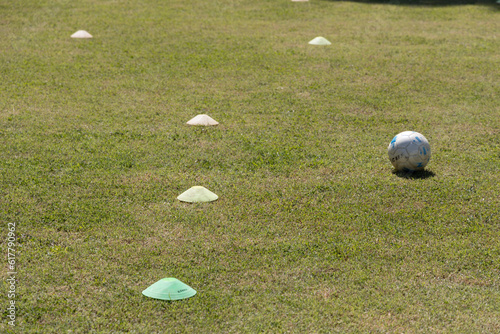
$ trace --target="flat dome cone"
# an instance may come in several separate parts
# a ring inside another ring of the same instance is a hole
[[[309,44],[314,45],[331,45],[331,42],[330,42],[323,37],[319,36],[321,37],[317,37],[310,41]]]
[[[93,36],[86,31],[84,30],[80,30],[71,35],[71,38],[92,38]]]
[[[196,116],[187,122],[187,124],[192,125],[211,126],[218,125],[219,123],[209,116],[205,114],[201,114]]]
[[[177,197],[178,200],[185,202],[195,203],[196,202],[207,202],[214,201],[218,199],[218,197],[216,194],[201,186],[194,186],[184,192]]]
[[[143,291],[142,290],[142,294],[148,297],[157,299],[166,300],[179,300],[189,298],[196,294],[196,290],[175,278],[169,277],[168,278],[164,278],[153,284]]]

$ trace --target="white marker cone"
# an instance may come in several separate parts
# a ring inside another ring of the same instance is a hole
[[[218,199],[218,197],[216,194],[201,186],[193,186],[177,197],[177,199],[184,202],[188,202],[192,203],[197,202],[207,202],[214,201]]]
[[[331,45],[331,42],[330,42],[323,37],[317,37],[315,38],[309,42],[309,44],[314,45]]]
[[[92,38],[93,36],[88,33],[88,32],[84,30],[80,30],[71,35],[71,38]]]
[[[188,121],[186,124],[192,125],[211,126],[218,125],[219,123],[209,116],[204,114],[200,114]]]

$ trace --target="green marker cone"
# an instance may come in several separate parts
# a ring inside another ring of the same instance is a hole
[[[183,193],[178,196],[177,199],[184,202],[188,202],[192,203],[197,202],[207,202],[214,201],[218,199],[218,197],[216,194],[201,186],[193,186],[193,187],[187,190]]]
[[[157,299],[166,300],[179,300],[189,298],[196,294],[196,290],[175,278],[170,277],[168,278],[164,278],[153,284],[143,291],[142,290],[142,294],[148,297]]]
[[[309,44],[314,45],[331,45],[331,42],[330,42],[326,39],[323,37],[317,37],[315,38],[309,42]]]

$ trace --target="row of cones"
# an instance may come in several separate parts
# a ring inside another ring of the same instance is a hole
[[[189,298],[196,294],[196,290],[177,279],[172,277],[168,277],[160,280],[150,286],[141,293],[144,295],[151,298],[165,300],[179,300]],[[181,201],[190,203],[201,202],[208,202],[217,200],[219,196],[202,186],[193,186],[178,196],[177,199]],[[209,116],[205,114],[201,114],[196,116],[186,123],[190,125],[211,126],[218,125],[219,123]]]
[[[142,292],[143,295],[152,298],[164,300],[177,300],[189,298],[196,294],[196,290],[177,279],[172,277],[168,277],[160,280],[150,286]],[[195,202],[208,202],[217,200],[219,196],[202,186],[193,186],[178,196],[177,199],[184,202],[194,203]],[[190,125],[204,125],[202,126],[218,125],[219,123],[207,115],[202,114],[195,117],[186,123]]]
[[[167,277],[158,281],[142,291],[142,294],[147,297],[163,300],[180,300],[192,297],[197,293],[197,291],[183,282],[173,277]],[[195,202],[208,202],[217,200],[219,196],[202,186],[193,186],[178,196],[177,199],[184,202],[194,203]],[[210,126],[218,125],[219,123],[209,116],[204,114],[200,114],[188,121],[187,124],[191,125]],[[322,37],[318,37],[309,42],[309,44],[316,45],[330,45],[331,43]],[[90,34],[83,30],[75,32],[71,37],[74,38],[93,38]]]
[[[172,277],[168,277],[160,280],[150,286],[141,293],[144,295],[151,298],[166,300],[179,300],[189,298],[195,295],[197,292],[191,287],[177,279]],[[201,186],[193,186],[177,197],[178,200],[191,203],[198,202],[208,202],[217,200],[219,198],[216,194]]]
[[[177,197],[177,199],[184,202],[188,202],[192,203],[197,202],[208,202],[213,201],[218,199],[218,196],[216,194],[201,186],[193,186]],[[200,114],[189,120],[186,124],[190,125],[209,126],[214,126],[220,124],[209,116],[205,114]]]
[[[142,292],[143,295],[151,298],[163,300],[177,300],[186,299],[194,296],[197,292],[196,290],[179,280],[172,277],[168,277],[160,280],[150,286]],[[218,196],[209,190],[201,186],[193,186],[178,196],[177,199],[184,202],[194,203],[195,202],[208,202],[217,200]],[[219,123],[209,116],[204,114],[200,114],[188,121],[187,124],[192,125],[196,125],[209,126],[218,125]]]
[[[71,38],[75,38],[88,39],[93,37],[91,34],[84,30],[80,30],[71,35]],[[309,42],[309,44],[314,45],[331,45],[331,42],[330,42],[323,37],[320,36],[315,38]]]

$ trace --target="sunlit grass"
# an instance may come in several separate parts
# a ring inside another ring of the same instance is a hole
[[[0,23],[4,38],[0,39],[0,116],[1,220],[17,223],[18,281],[16,333],[57,333],[270,332],[417,332],[494,333],[499,331],[499,255],[499,42],[500,20],[494,6],[421,7],[327,1],[220,1],[88,1],[80,2],[20,1],[0,5]],[[434,152],[426,171],[412,174],[393,173],[386,151],[392,136],[407,129],[424,133]],[[149,299],[140,292],[163,277],[176,277],[199,291],[195,297],[175,303]],[[185,204],[175,198],[193,185],[202,185],[220,196],[213,204]],[[203,112],[221,123],[211,128],[188,127],[185,122]],[[325,36],[333,45],[319,48],[306,43],[317,36]],[[95,36],[90,40],[75,40],[68,37],[81,28]],[[1,294],[2,307],[7,304],[7,294]],[[5,316],[0,330],[9,330]]]

